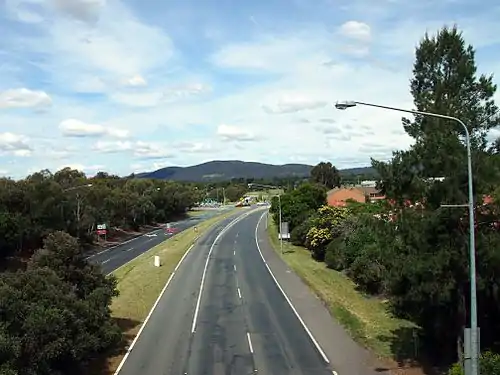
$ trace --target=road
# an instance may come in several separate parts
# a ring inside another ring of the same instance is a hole
[[[202,237],[184,259],[170,281],[120,367],[119,375],[244,375],[257,373],[268,375],[332,375],[332,371],[268,270],[262,258],[256,239],[256,226],[264,211],[260,209],[247,212],[225,227],[227,221]]]
[[[108,274],[132,260],[143,253],[167,239],[170,236],[166,234],[164,229],[159,229],[149,233],[132,239],[122,244],[102,251],[96,254],[89,256],[88,260],[96,264],[100,264],[104,273]],[[189,228],[221,213],[221,210],[207,210],[204,214],[194,217],[169,223],[179,232]]]

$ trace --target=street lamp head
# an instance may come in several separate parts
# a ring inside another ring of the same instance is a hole
[[[342,102],[338,102],[334,105],[336,109],[343,110],[347,109],[348,108],[354,107],[356,106],[356,102],[352,101],[340,101]]]

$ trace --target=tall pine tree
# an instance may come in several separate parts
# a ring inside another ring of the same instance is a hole
[[[462,35],[456,27],[451,28],[445,27],[434,36],[425,35],[416,50],[414,67],[410,86],[416,110],[457,117],[466,124],[471,135],[474,163],[476,192],[480,193],[492,185],[486,183],[489,179],[484,173],[484,159],[487,149],[486,135],[488,131],[499,123],[500,117],[497,113],[498,109],[493,99],[497,87],[493,82],[493,76],[478,75],[475,60],[475,52],[472,46],[466,44]],[[447,177],[447,183],[435,186],[440,192],[433,192],[430,204],[453,203],[464,203],[467,198],[467,184],[466,153],[463,128],[457,122],[425,116],[415,116],[413,120],[403,117],[403,126],[408,135],[415,139],[415,143],[409,152],[397,152],[392,162],[388,164],[373,160],[372,163],[381,175],[383,181],[382,186],[388,195],[397,200],[422,198],[422,178],[435,177]],[[419,186],[401,191],[401,182],[406,185]]]
[[[440,204],[463,204],[467,202],[467,154],[464,139],[465,131],[458,122],[424,116],[415,116],[413,120],[403,118],[404,129],[416,142],[408,151],[395,152],[391,161],[387,163],[372,160],[372,164],[381,176],[381,184],[388,197],[402,204],[405,199],[425,201],[425,212],[416,214],[410,210],[401,210],[398,220],[398,242],[400,246],[396,259],[400,266],[395,266],[388,282],[393,306],[400,313],[414,320],[422,327],[425,345],[440,354],[434,359],[446,362],[454,359],[461,354],[463,329],[469,322],[468,229],[466,209],[440,210]],[[498,109],[493,99],[496,89],[492,76],[478,75],[473,46],[466,44],[462,35],[456,28],[443,27],[435,36],[425,35],[416,49],[414,67],[410,86],[416,110],[457,117],[465,123],[471,136],[472,146],[474,186],[477,199],[492,191],[492,186],[499,181],[497,168],[486,141],[487,132],[499,123]],[[499,276],[493,276],[498,269],[493,238],[498,238],[498,232],[483,220],[482,209],[478,211],[477,242],[479,321],[488,331],[498,332],[499,325],[487,313],[494,311],[487,304],[500,282]],[[430,177],[445,177],[445,181],[432,183],[424,181]],[[482,334],[484,345],[491,344],[493,340]]]

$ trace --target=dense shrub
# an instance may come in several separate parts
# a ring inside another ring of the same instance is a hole
[[[310,219],[308,219],[301,223],[292,230],[290,235],[292,244],[298,246],[305,246],[307,233],[310,229],[312,224]]]
[[[109,306],[112,297],[116,295],[115,280],[106,278],[97,267],[88,265],[81,255],[76,240],[67,234],[56,232],[47,238],[46,247],[41,251],[25,271],[0,273],[0,374],[39,375],[48,375],[77,374],[84,364],[97,354],[118,343],[121,339],[121,331],[111,318]]]
[[[494,353],[490,351],[485,351],[487,352],[482,353],[480,359],[480,375],[500,375],[500,354]],[[448,372],[448,375],[465,375],[464,370],[461,363],[455,363]]]

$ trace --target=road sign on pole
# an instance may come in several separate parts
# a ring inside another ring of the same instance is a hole
[[[106,224],[98,224],[97,227],[97,233],[99,236],[102,235],[106,235],[107,233]]]
[[[282,222],[281,225],[281,229],[279,237],[279,239],[290,239],[289,227],[289,223],[287,222]]]

